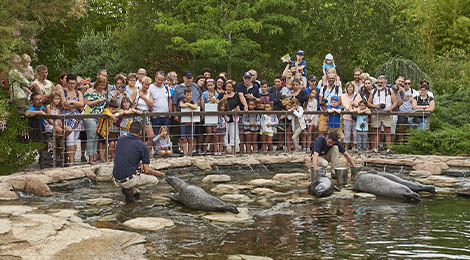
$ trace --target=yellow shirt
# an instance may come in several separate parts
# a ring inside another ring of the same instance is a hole
[[[113,114],[109,108],[105,108],[102,113],[103,114],[107,116],[107,118],[100,118],[100,120],[97,127],[97,133],[101,135],[106,141],[106,134],[107,128],[111,127],[114,122],[110,117]]]

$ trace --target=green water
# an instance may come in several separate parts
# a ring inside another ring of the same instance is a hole
[[[240,254],[266,256],[276,259],[470,259],[470,200],[451,196],[443,197],[425,197],[421,203],[410,203],[380,198],[373,200],[363,200],[338,198],[317,199],[296,204],[285,201],[297,195],[306,196],[306,190],[295,186],[291,186],[273,189],[286,193],[280,196],[266,197],[243,192],[256,201],[248,203],[234,203],[239,207],[247,207],[253,217],[252,221],[245,223],[228,224],[210,221],[201,217],[206,213],[187,209],[179,204],[158,202],[150,198],[148,193],[140,202],[129,204],[123,203],[123,195],[110,183],[99,183],[91,187],[79,189],[69,192],[57,192],[54,196],[46,198],[22,198],[22,203],[43,208],[74,208],[80,211],[79,216],[92,225],[117,229],[130,230],[122,225],[124,221],[137,217],[162,217],[174,220],[176,227],[155,232],[137,231],[147,237],[148,258],[153,259],[227,259],[227,255]],[[96,207],[84,205],[83,200],[98,197],[109,197],[114,199],[113,205]],[[233,183],[243,183],[255,178],[272,178],[272,171],[262,174],[246,174],[233,176]],[[216,185],[201,184],[202,175],[187,175],[184,179],[208,190]],[[168,194],[172,189],[166,184],[160,183],[154,194]],[[105,221],[99,221],[104,217],[110,218]]]

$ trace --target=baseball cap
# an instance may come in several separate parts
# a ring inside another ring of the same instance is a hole
[[[298,50],[296,54],[299,55],[300,55],[304,56],[304,51],[302,50]]]
[[[308,78],[308,80],[312,81],[316,81],[317,79],[315,75],[309,75]]]
[[[338,101],[338,96],[332,96],[331,99],[331,101]]]
[[[251,79],[252,78],[252,74],[249,72],[245,72],[243,78],[250,78]]]
[[[184,77],[188,78],[188,79],[193,77],[192,72],[190,71],[185,71],[183,74]]]
[[[325,59],[329,60],[333,60],[333,55],[330,53],[328,53],[325,57]]]

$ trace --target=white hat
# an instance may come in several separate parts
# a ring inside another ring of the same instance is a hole
[[[333,60],[333,55],[330,53],[326,55],[325,58],[325,59],[329,60]]]

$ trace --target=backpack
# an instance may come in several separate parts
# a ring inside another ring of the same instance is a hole
[[[389,95],[391,95],[391,92],[390,88],[386,88],[387,90],[385,96],[386,97]],[[378,90],[378,88],[375,88],[373,91],[372,96],[374,97]],[[380,97],[380,92],[379,94],[379,99]]]
[[[327,85],[325,85],[321,88],[323,88],[322,93],[323,98],[325,96],[326,88],[327,90]],[[339,86],[335,85],[335,88],[336,96],[338,96],[339,90]],[[328,98],[331,94],[331,91],[329,95]]]

